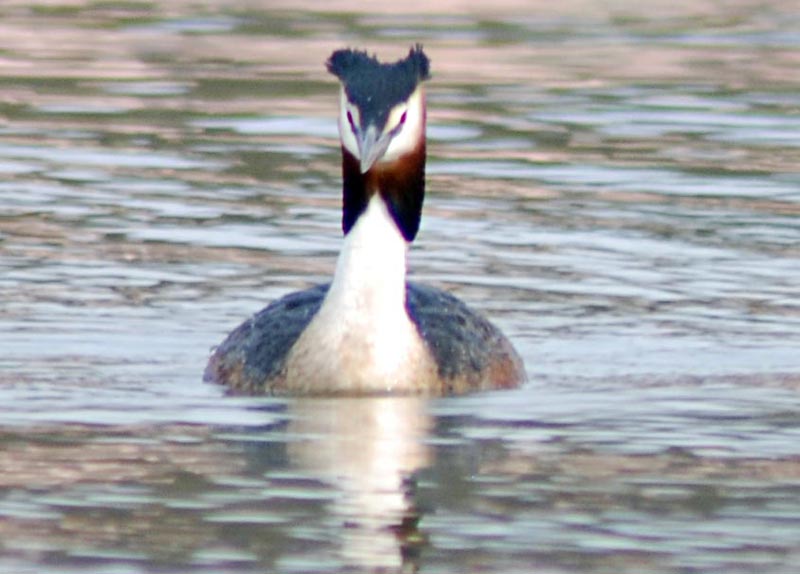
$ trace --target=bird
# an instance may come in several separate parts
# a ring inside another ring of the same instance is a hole
[[[426,104],[424,84],[430,77],[430,60],[418,43],[400,60],[384,63],[365,51],[349,48],[335,50],[325,64],[340,83],[338,123],[342,162],[342,227],[344,237],[331,282],[280,297],[233,330],[222,343],[213,349],[203,376],[206,381],[223,384],[233,393],[257,395],[319,396],[416,395],[441,396],[517,387],[526,380],[525,365],[512,344],[495,325],[448,292],[407,279],[407,252],[419,229],[425,189],[426,135]]]

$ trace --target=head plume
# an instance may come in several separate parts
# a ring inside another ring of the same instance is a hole
[[[365,51],[343,49],[333,52],[327,62],[327,69],[340,80],[350,102],[359,107],[363,118],[367,118],[379,125],[384,124],[390,109],[410,96],[421,82],[430,78],[430,61],[423,51],[422,46],[418,44],[410,49],[406,57],[393,63],[381,63],[375,56],[371,56]]]

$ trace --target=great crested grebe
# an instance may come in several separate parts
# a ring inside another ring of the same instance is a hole
[[[204,378],[250,394],[320,395],[415,394],[439,395],[518,386],[525,378],[523,363],[511,344],[495,326],[449,293],[406,280],[406,251],[418,232],[424,195],[426,150],[426,112],[423,81],[429,79],[429,60],[418,44],[405,58],[387,65],[364,52],[347,49],[334,51],[326,68],[341,81],[339,124],[342,154],[344,239],[332,283],[293,293],[277,300],[235,329],[212,353]]]

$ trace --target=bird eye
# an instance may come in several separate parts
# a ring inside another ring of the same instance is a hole
[[[355,126],[353,116],[352,114],[348,109],[346,117],[352,129],[355,129]]]
[[[400,118],[399,123],[398,125],[402,125],[406,122],[407,116],[407,111],[404,111]]]

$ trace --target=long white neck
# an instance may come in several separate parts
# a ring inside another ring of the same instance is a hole
[[[338,260],[332,285],[325,304],[335,306],[340,317],[353,320],[352,312],[372,322],[396,315],[398,310],[405,312],[405,289],[407,244],[389,213],[386,204],[378,193],[370,199],[366,209],[346,236]]]
[[[346,237],[337,264],[334,279],[320,309],[293,348],[288,367],[287,384],[300,393],[322,389],[328,392],[378,393],[389,392],[418,392],[434,376],[435,366],[406,310],[406,255],[408,246],[379,194],[375,194]]]

